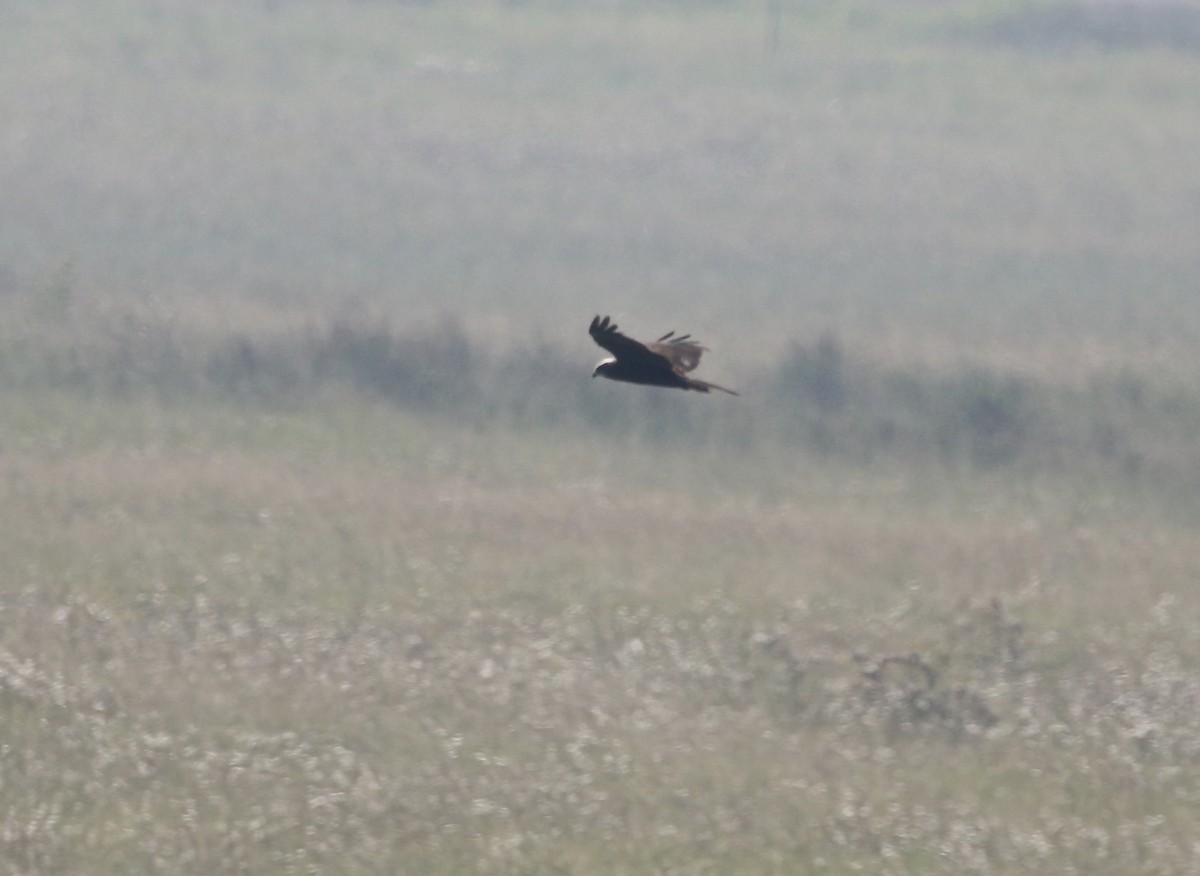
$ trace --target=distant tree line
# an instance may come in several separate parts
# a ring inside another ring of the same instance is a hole
[[[176,402],[208,396],[257,405],[294,405],[320,390],[353,392],[400,408],[480,424],[609,431],[630,440],[681,443],[721,443],[749,450],[768,444],[860,459],[917,457],[987,469],[1010,466],[1087,467],[1134,478],[1153,470],[1194,479],[1200,474],[1200,457],[1191,438],[1200,424],[1200,393],[1184,388],[1164,388],[1128,372],[1098,377],[1082,386],[1053,385],[983,367],[954,371],[884,367],[850,351],[834,333],[792,343],[775,363],[738,376],[742,399],[716,399],[590,380],[591,346],[582,357],[537,341],[516,352],[497,352],[477,342],[455,321],[402,330],[377,319],[339,317],[300,329],[202,333],[125,314],[91,318],[12,320],[0,341],[0,386],[29,392],[45,388],[111,395],[151,394]]]

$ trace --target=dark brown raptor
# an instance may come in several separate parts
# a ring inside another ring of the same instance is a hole
[[[705,392],[715,389],[733,395],[737,392],[715,384],[689,377],[688,373],[697,366],[705,349],[688,334],[678,336],[672,331],[652,342],[640,342],[621,333],[608,317],[595,316],[588,330],[594,341],[613,355],[596,365],[592,376],[602,376],[611,380]]]

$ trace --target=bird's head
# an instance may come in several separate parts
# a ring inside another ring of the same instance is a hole
[[[592,373],[593,378],[598,375],[605,376],[607,371],[608,371],[615,365],[616,361],[615,357],[602,360],[596,365]]]

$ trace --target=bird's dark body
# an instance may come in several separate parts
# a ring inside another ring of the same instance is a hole
[[[691,385],[696,382],[676,374],[670,370],[649,370],[639,367],[633,367],[619,361],[603,363],[597,367],[595,374],[611,380],[650,386],[684,389],[698,388]],[[700,391],[708,391],[706,387]]]

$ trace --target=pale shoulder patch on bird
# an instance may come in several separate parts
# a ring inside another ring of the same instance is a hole
[[[691,338],[691,334],[677,335],[672,330],[654,341],[640,342],[621,333],[609,317],[595,316],[590,325],[589,333],[595,342],[613,355],[597,364],[592,376],[600,376],[613,380],[639,384],[705,392],[716,390],[733,395],[739,395],[733,390],[688,376],[697,366],[706,348]]]

